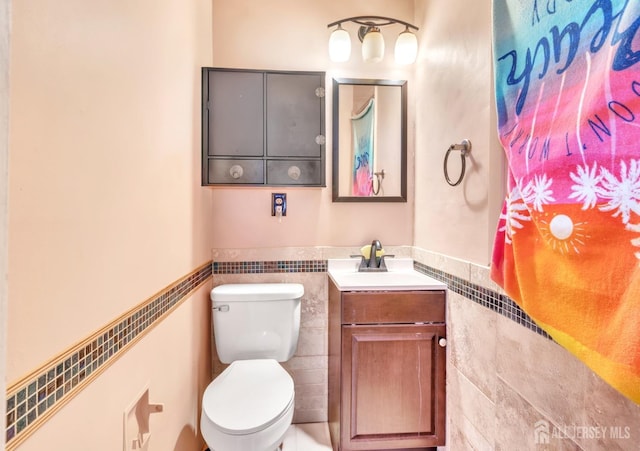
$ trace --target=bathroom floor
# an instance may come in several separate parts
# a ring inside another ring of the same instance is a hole
[[[329,432],[328,423],[303,423],[301,424],[295,424],[291,425],[286,434],[283,442],[282,451],[332,451]]]
[[[303,424],[292,424],[289,428],[284,439],[281,450],[284,451],[332,451],[330,437],[327,423],[305,423]],[[205,451],[210,451],[207,447]]]

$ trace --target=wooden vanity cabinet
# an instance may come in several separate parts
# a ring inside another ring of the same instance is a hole
[[[427,450],[445,444],[445,382],[446,358],[445,291],[383,291],[357,292],[341,291],[329,278],[329,425],[334,450],[385,450],[398,449]]]

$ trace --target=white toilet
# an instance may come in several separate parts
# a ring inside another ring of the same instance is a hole
[[[211,451],[274,451],[279,447],[288,428],[291,424],[294,410],[294,384],[291,377],[278,362],[288,361],[294,354],[297,346],[300,324],[300,305],[304,290],[302,284],[271,283],[267,284],[230,284],[217,286],[211,292],[214,337],[218,356],[221,362],[230,364],[205,390],[202,401],[201,424],[202,435]]]

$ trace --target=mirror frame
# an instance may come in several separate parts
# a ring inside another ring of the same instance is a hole
[[[407,80],[399,80],[363,79],[340,78],[334,78],[332,86],[333,92],[332,119],[332,202],[407,202]],[[356,196],[340,196],[339,191],[339,104],[339,87],[342,85],[367,85],[396,86],[400,87],[401,101],[401,140],[399,147],[401,161],[400,196],[383,196],[385,197],[371,196],[364,197]]]

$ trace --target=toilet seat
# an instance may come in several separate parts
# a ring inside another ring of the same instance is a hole
[[[283,415],[287,414],[294,401],[294,386],[292,378],[276,360],[270,359],[261,359],[257,360],[243,360],[235,361],[207,386],[203,398],[202,410],[213,426],[222,432],[231,435],[242,435],[251,434],[269,427],[280,419]]]

